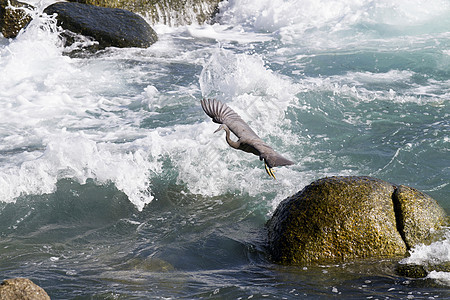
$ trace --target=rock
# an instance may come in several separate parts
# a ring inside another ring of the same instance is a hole
[[[161,23],[163,24],[172,26],[187,25],[197,22],[198,24],[202,24],[211,20],[218,11],[218,6],[221,0],[154,0],[152,1],[144,0],[68,0],[71,2],[76,2],[96,5],[104,7],[117,8],[125,9],[145,16],[151,24]]]
[[[138,270],[150,272],[168,272],[176,270],[171,264],[164,260],[158,258],[150,257],[142,258],[136,257],[127,261],[121,265],[121,269],[126,270]]]
[[[15,8],[10,8],[7,0],[0,0],[0,24],[1,32],[5,38],[12,38],[16,37],[20,30],[24,27],[31,21],[31,17],[26,13],[24,9],[31,9],[31,5],[14,0],[10,0],[11,6]]]
[[[445,263],[437,264],[427,264],[423,265],[417,264],[410,264],[398,263],[396,267],[396,273],[402,276],[413,278],[422,278],[427,277],[429,273],[433,271],[439,272],[443,272],[450,273],[450,261]]]
[[[411,278],[423,278],[425,277],[429,274],[423,265],[409,264],[398,264],[396,268],[396,273],[402,276],[408,277]]]
[[[221,0],[152,0],[154,1],[140,0],[68,0],[71,2],[94,5],[109,8],[118,8],[127,10],[145,16],[151,24],[161,23],[172,26],[187,25],[194,23],[202,24],[211,21],[218,11]],[[31,19],[23,10],[15,10],[8,8],[8,0],[0,0],[0,26],[3,36],[7,38],[12,38],[16,37],[19,31],[28,24]],[[19,2],[15,0],[11,0],[11,4],[16,7],[32,7],[27,4]],[[155,39],[157,34],[153,34]]]
[[[396,188],[393,198],[399,226],[399,230],[409,250],[415,245],[429,241],[433,236],[434,233],[447,223],[447,217],[445,212],[436,202],[436,201],[427,195],[413,188],[401,185]]]
[[[331,177],[318,180],[314,182],[295,195],[281,202],[271,219],[267,223],[269,242],[269,249],[274,261],[279,263],[291,265],[315,262],[324,263],[328,262],[345,261],[359,258],[404,256],[408,248],[416,243],[423,242],[423,238],[428,238],[433,230],[443,224],[442,209],[429,197],[413,189],[402,186],[398,188],[390,183],[370,177]],[[419,200],[411,199],[410,193],[414,194]],[[402,236],[409,236],[410,242],[406,242]],[[398,197],[398,204],[394,205],[394,197]],[[399,232],[399,228],[404,228],[403,233]],[[417,205],[415,201],[424,202]],[[427,220],[423,224],[420,220]]]
[[[158,40],[156,33],[144,19],[136,14],[122,9],[107,8],[77,3],[60,2],[51,5],[44,10],[45,13],[50,14],[57,13],[58,25],[72,32],[91,37],[99,42],[98,48],[101,49],[111,46],[116,47],[148,47]]]
[[[42,288],[35,284],[31,280],[24,278],[16,278],[14,279],[10,279],[4,280],[0,286],[0,299],[17,300],[50,300],[50,298],[46,292]]]

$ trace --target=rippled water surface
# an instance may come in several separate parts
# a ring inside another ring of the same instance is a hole
[[[395,265],[401,259],[365,261],[323,266],[287,267],[272,264],[267,254],[264,225],[280,202],[320,177],[338,175],[366,175],[417,188],[435,198],[446,211],[450,211],[449,135],[450,129],[450,1],[278,1],[232,0],[222,3],[217,24],[174,27],[154,25],[160,40],[147,49],[109,49],[93,54],[71,56],[63,46],[52,17],[39,16],[14,40],[0,38],[0,278],[27,277],[42,286],[53,299],[217,298],[222,299],[323,297],[432,299],[449,297],[450,274],[436,271],[423,280],[396,276]],[[212,132],[218,127],[201,111],[200,98],[213,96],[231,106],[263,139],[296,164],[276,169],[277,181],[270,179],[257,157],[229,148],[222,134]],[[450,261],[450,241],[448,232],[439,242],[411,250],[411,261],[421,264]]]

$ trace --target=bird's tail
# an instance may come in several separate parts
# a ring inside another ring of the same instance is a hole
[[[265,157],[263,157],[263,158],[265,162],[269,167],[270,168],[274,167],[290,165],[294,164],[295,163],[291,161],[278,154],[279,155],[273,155]]]

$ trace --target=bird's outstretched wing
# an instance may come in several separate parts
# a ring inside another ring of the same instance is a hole
[[[212,118],[213,122],[221,124],[225,124],[237,137],[243,141],[254,139],[260,139],[258,136],[249,126],[235,111],[230,108],[225,104],[215,99],[202,99],[201,104],[203,109],[208,116]]]
[[[293,162],[285,158],[275,151],[260,138],[238,114],[226,105],[215,99],[202,99],[201,102],[202,107],[205,112],[215,123],[224,124],[238,137],[241,144],[240,149],[249,152],[259,155],[260,159],[264,161],[270,169],[272,167],[289,165],[293,164]],[[256,149],[256,151],[249,151],[245,149],[246,147]]]

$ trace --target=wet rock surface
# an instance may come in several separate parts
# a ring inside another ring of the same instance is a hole
[[[50,300],[50,298],[44,289],[35,284],[31,280],[24,278],[5,279],[0,285],[0,299],[15,300]]]
[[[122,9],[115,9],[77,3],[70,3],[62,2],[51,5],[43,11],[48,14],[57,14],[58,25],[69,31],[86,36],[91,37],[99,43],[98,48],[100,49],[111,46],[116,47],[148,47],[158,40],[156,33],[144,19],[136,14]]]
[[[274,261],[283,264],[293,265],[316,262],[330,262],[372,257],[389,257],[404,256],[409,248],[430,238],[433,232],[446,223],[447,218],[444,211],[432,198],[411,188],[392,184],[372,177],[331,177],[317,180],[295,195],[281,202],[271,219],[267,223],[270,253]]]
[[[413,188],[401,185],[395,189],[395,191],[393,195],[399,230],[408,248],[409,249],[420,243],[425,243],[433,238],[433,233],[438,230],[447,223],[447,217],[445,211],[438,205],[436,201],[429,196]]]
[[[24,9],[29,9],[32,7],[25,3],[13,0],[8,1],[4,0],[0,0],[0,26],[2,35],[6,38],[13,38],[17,36],[20,30],[24,27],[31,21],[31,17],[26,13]]]

